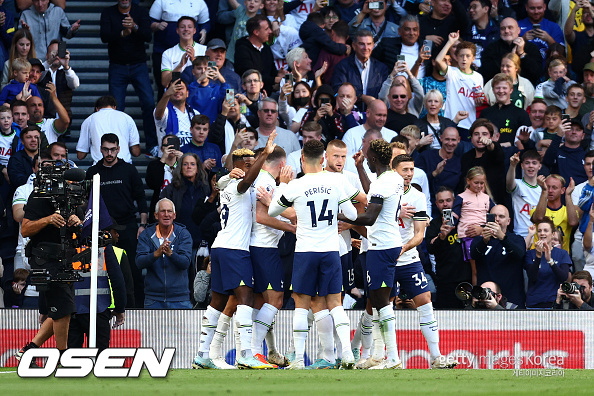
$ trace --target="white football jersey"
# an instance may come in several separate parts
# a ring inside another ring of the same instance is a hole
[[[3,166],[7,166],[9,160],[12,154],[11,146],[14,138],[16,134],[14,130],[12,130],[12,133],[8,135],[4,135],[3,133],[0,133],[0,162]]]
[[[353,196],[348,196],[344,188],[344,179],[328,172],[320,172],[316,173],[309,173],[298,179],[293,180],[287,185],[283,185],[279,195],[274,197],[274,201],[269,211],[272,216],[292,205],[295,209],[297,218],[296,243],[295,252],[324,252],[339,251],[339,238],[337,222],[337,215],[340,207],[347,218],[354,220],[357,216],[356,210],[350,201]]]
[[[385,250],[402,246],[400,234],[398,227],[397,219],[403,193],[403,178],[396,172],[389,170],[380,175],[376,180],[371,183],[368,195],[368,201],[371,202],[375,198],[383,198],[383,205],[379,215],[375,222],[372,226],[367,226],[369,243],[368,250]]]
[[[231,179],[225,188],[220,193],[220,206],[221,210],[220,215],[222,229],[218,233],[214,242],[212,248],[223,248],[249,251],[250,239],[252,224],[252,196],[253,190],[251,187],[243,194],[239,193],[237,188],[242,179]]]
[[[257,223],[256,218],[256,212],[257,200],[256,195],[259,186],[265,188],[267,192],[272,193],[276,188],[276,182],[273,176],[268,172],[264,170],[261,170],[259,175],[254,183],[252,201],[252,227],[250,241],[250,246],[270,248],[278,248],[278,243],[283,234],[283,231],[279,230]],[[277,216],[278,219],[282,220],[280,216]]]
[[[530,219],[530,211],[536,207],[539,201],[542,189],[539,185],[532,186],[525,182],[524,179],[516,179],[516,188],[511,192],[512,200],[512,204],[514,212],[514,233],[523,237],[528,236],[528,227],[533,224]]]
[[[414,236],[414,221],[424,221],[428,220],[426,198],[424,194],[420,192],[415,188],[409,186],[409,187],[402,197],[402,203],[415,207],[416,211],[412,218],[398,219],[398,228],[400,232],[402,243],[404,244],[411,240]],[[411,264],[420,260],[417,248],[415,247],[403,253],[397,261],[397,266],[401,266]]]
[[[344,171],[340,174],[334,174],[340,175],[346,180],[344,181],[347,195],[353,198],[357,196],[362,190],[362,186],[358,175],[348,171]],[[351,251],[352,251],[351,239],[351,235],[350,230],[345,230],[341,232],[341,236],[344,241],[344,246],[341,242],[341,246],[343,246],[346,248],[346,252],[340,251],[341,256]]]

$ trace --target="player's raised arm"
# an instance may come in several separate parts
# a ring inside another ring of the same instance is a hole
[[[366,212],[359,214],[354,220],[344,215],[344,208],[344,205],[341,204],[341,208],[343,212],[338,214],[338,220],[350,223],[356,225],[370,226],[374,224],[380,213],[383,206],[383,198],[379,197],[371,197]]]
[[[252,166],[251,166],[243,180],[239,183],[237,189],[239,193],[245,193],[251,186],[256,179],[265,161],[269,154],[273,152],[276,146],[273,142],[277,134],[276,132],[272,132],[268,138],[267,144],[262,152],[258,157]]]

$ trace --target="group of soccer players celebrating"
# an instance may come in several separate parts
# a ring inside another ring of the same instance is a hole
[[[233,152],[233,171],[219,180],[221,227],[211,250],[211,277],[212,299],[202,319],[199,351],[192,364],[193,368],[233,369],[237,368],[266,369],[285,366],[289,369],[402,369],[397,347],[393,301],[400,289],[413,299],[418,311],[421,330],[428,344],[432,368],[452,368],[458,363],[441,355],[439,348],[439,335],[426,278],[416,247],[422,242],[429,219],[425,195],[410,185],[414,172],[414,161],[397,142],[390,144],[381,139],[372,140],[365,153],[359,152],[353,157],[358,175],[344,170],[348,147],[340,140],[329,141],[326,151],[321,141],[311,139],[304,144],[301,154],[302,176],[293,180],[293,170],[287,166],[285,151],[273,143],[276,133],[272,133],[259,155],[243,148]],[[297,233],[291,284],[295,303],[292,345],[285,357],[276,350],[273,331],[274,317],[283,304],[283,270],[278,245],[283,232]],[[366,280],[367,305],[351,341],[351,326],[342,305],[343,292],[353,289],[354,273],[352,261],[350,227],[362,235],[361,260]],[[235,313],[236,366],[228,365],[222,354],[222,344]],[[304,361],[306,338],[314,320],[319,338],[318,360],[306,368]],[[269,354],[264,357],[262,345],[265,339]]]

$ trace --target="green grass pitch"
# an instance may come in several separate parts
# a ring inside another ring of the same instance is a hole
[[[373,371],[366,370],[344,371],[335,370],[301,371],[276,370],[268,371],[257,371],[171,370],[166,378],[152,378],[144,371],[138,379],[99,379],[91,375],[83,379],[44,378],[36,379],[21,379],[14,373],[9,373],[12,369],[0,369],[0,388],[4,390],[3,394],[30,395],[124,395],[151,395],[155,394],[182,395],[276,395],[298,394],[307,396],[322,395],[434,395],[455,394],[464,396],[476,395],[529,394],[534,395],[549,394],[558,395],[591,394],[593,372],[588,370],[566,370],[563,377],[515,377],[513,370],[395,370]]]

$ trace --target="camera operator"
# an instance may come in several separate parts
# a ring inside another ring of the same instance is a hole
[[[483,299],[478,299],[472,296],[472,301],[468,308],[469,309],[487,309],[498,310],[515,309],[519,306],[509,301],[501,293],[501,289],[497,283],[489,281],[482,283],[480,287],[484,289],[489,289],[490,292],[486,293],[487,298]]]
[[[51,200],[33,195],[31,195],[27,202],[21,228],[22,237],[29,237],[32,251],[44,246],[47,253],[43,259],[34,255],[30,258],[30,263],[48,270],[52,277],[62,270],[61,264],[56,257],[59,252],[61,240],[60,235],[60,228],[67,226],[73,228],[81,225],[80,219],[73,213],[67,220],[60,214],[56,210]],[[50,282],[48,288],[43,294],[48,311],[48,318],[44,320],[39,331],[30,343],[19,350],[15,356],[18,360],[27,349],[39,347],[54,334],[56,345],[61,354],[67,348],[68,332],[71,314],[76,311],[74,295],[74,282]]]
[[[560,286],[557,292],[557,297],[552,309],[565,309],[594,310],[593,306],[592,291],[592,275],[587,271],[578,271],[573,274],[571,281],[579,285],[579,290],[578,290],[571,294],[564,293],[561,286]]]
[[[491,214],[495,214],[495,222],[490,222],[485,225],[481,236],[475,237],[470,247],[471,257],[476,260],[477,278],[477,285],[490,280],[500,285],[503,292],[514,304],[523,307],[525,300],[523,281],[523,261],[526,249],[523,238],[507,230],[510,220],[509,212],[504,205],[496,205],[491,210]]]

